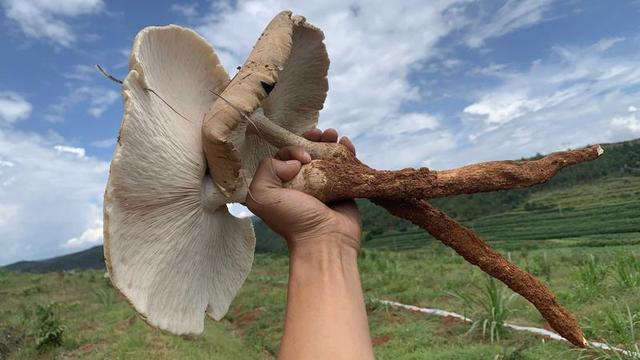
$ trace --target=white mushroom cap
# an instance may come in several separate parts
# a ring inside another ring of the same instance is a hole
[[[202,120],[214,98],[210,91],[221,92],[230,81],[210,45],[193,31],[176,26],[144,28],[136,37],[131,54],[128,74],[123,84],[124,110],[119,139],[113,158],[104,201],[104,242],[106,262],[113,284],[130,302],[149,324],[177,334],[199,333],[203,331],[205,312],[217,320],[224,316],[231,302],[250,270],[256,241],[250,220],[236,218],[230,215],[225,204],[230,200],[222,196],[207,173],[201,134]]]
[[[221,95],[229,102],[217,101],[213,103],[203,125],[203,133],[206,156],[210,168],[217,170],[213,174],[214,181],[225,194],[232,195],[249,182],[244,176],[252,176],[260,160],[274,155],[277,150],[259,137],[260,133],[254,133],[252,127],[239,112],[249,115],[259,116],[263,113],[273,122],[297,134],[315,127],[328,90],[327,74],[329,63],[322,31],[307,22],[303,16],[292,16],[291,11],[282,11],[267,26],[241,69]]]

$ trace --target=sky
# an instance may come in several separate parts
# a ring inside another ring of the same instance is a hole
[[[322,128],[333,127],[354,141],[360,159],[373,167],[393,169],[422,166],[444,169],[481,161],[518,158],[591,144],[627,140],[640,136],[640,1],[556,0],[308,1],[197,1],[0,0],[0,265],[20,260],[42,259],[87,248],[102,243],[102,198],[122,113],[120,86],[101,77],[93,67],[99,63],[120,79],[126,75],[131,44],[137,32],[146,26],[173,23],[193,28],[211,42],[228,72],[233,75],[270,19],[281,10],[290,9],[323,30],[330,59],[329,94],[318,125]],[[233,212],[242,217],[249,213],[240,206],[233,206]]]

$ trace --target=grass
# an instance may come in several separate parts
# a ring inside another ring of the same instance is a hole
[[[640,259],[634,254],[628,254],[628,255],[619,257],[616,261],[615,266],[616,275],[617,275],[616,279],[621,286],[629,288],[632,288],[640,286]]]
[[[539,337],[506,329],[491,341],[491,323],[496,330],[505,319],[516,324],[543,327],[547,325],[533,306],[498,283],[476,286],[487,281],[485,275],[443,246],[434,244],[417,250],[396,252],[365,249],[361,254],[360,265],[365,293],[368,297],[455,311],[480,322],[476,327],[479,331],[469,332],[470,324],[447,318],[431,317],[368,302],[369,321],[377,359],[455,359],[504,358],[537,359],[543,358],[574,359],[582,354],[564,344],[553,342],[542,342]],[[586,297],[578,293],[583,286],[580,272],[588,263],[592,256],[597,265],[611,269],[619,258],[640,249],[637,245],[607,247],[567,247],[550,250],[516,250],[511,253],[512,260],[523,267],[540,259],[552,269],[554,275],[549,279],[543,278],[556,293],[560,301],[577,315],[589,338],[627,347],[623,336],[613,336],[615,327],[608,319],[607,311],[617,311],[616,303],[628,304],[632,314],[640,314],[640,304],[636,305],[639,294],[638,288],[626,288],[619,285],[614,272],[609,270]],[[232,323],[238,325],[256,350],[266,349],[276,354],[281,330],[287,275],[287,258],[278,256],[262,255],[256,258],[256,266],[235,302],[228,317]],[[472,305],[458,301],[453,291],[478,300]],[[481,336],[484,323],[486,328],[487,337]],[[598,356],[596,352],[589,352],[588,356]],[[254,316],[259,308],[259,316]]]
[[[207,320],[204,335],[187,337],[172,336],[150,328],[136,316],[131,308],[114,290],[99,272],[32,274],[0,273],[0,354],[6,353],[8,359],[43,359],[56,358],[79,359],[168,359],[179,358],[240,359],[273,358],[278,351],[285,308],[288,261],[287,256],[260,254],[255,259],[254,269],[222,322]],[[365,294],[369,297],[449,310],[464,314],[479,322],[475,331],[469,332],[470,324],[451,319],[427,316],[369,302],[367,307],[377,359],[538,359],[542,358],[573,359],[581,357],[615,356],[605,352],[580,353],[563,343],[545,342],[533,335],[500,328],[500,324],[507,320],[516,324],[545,327],[545,322],[530,304],[498,283],[487,281],[485,275],[445,247],[435,243],[419,250],[398,252],[364,249],[359,262]],[[628,348],[635,347],[640,316],[639,287],[622,286],[615,268],[621,263],[633,265],[629,257],[640,250],[636,244],[606,247],[570,247],[534,250],[510,250],[511,260],[523,267],[541,262],[552,269],[553,277],[543,278],[556,293],[561,303],[575,313],[589,338]],[[39,353],[37,349],[34,308],[51,302],[60,303],[58,322],[65,327],[61,346]],[[587,295],[580,293],[584,287],[584,273],[598,273],[598,281],[592,282]],[[591,267],[611,269],[602,274]],[[469,300],[459,302],[453,292]]]
[[[86,272],[35,274],[3,273],[0,279],[0,359],[165,359],[260,359],[269,357],[260,352],[247,348],[244,340],[228,320],[220,322],[206,321],[205,332],[202,336],[173,336],[148,327],[116,292],[103,277],[103,272],[87,271]],[[47,332],[56,342],[60,334],[61,346],[48,346],[39,351],[38,340],[46,337]],[[36,314],[35,310],[55,303],[55,317],[51,318],[49,313]],[[61,334],[55,331],[58,326],[64,327]]]
[[[513,313],[510,305],[517,294],[507,292],[503,285],[499,286],[494,278],[487,277],[486,284],[479,291],[473,292],[468,291],[464,292],[456,290],[453,294],[465,305],[465,314],[474,320],[469,330],[469,333],[482,329],[481,333],[484,338],[488,338],[491,342],[498,341],[502,338],[506,330],[504,325],[508,318]]]

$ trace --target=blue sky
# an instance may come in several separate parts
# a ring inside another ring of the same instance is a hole
[[[462,0],[416,1],[213,1],[0,0],[0,247],[0,265],[19,260],[49,257],[102,243],[102,196],[122,112],[119,87],[99,76],[92,66],[98,62],[119,78],[126,76],[129,49],[137,31],[146,26],[173,23],[191,27],[211,41],[230,75],[241,64],[266,23],[280,10],[290,9],[324,30],[331,60],[329,97],[320,118],[320,127],[334,127],[354,140],[362,160],[379,168],[426,166],[442,169],[479,161],[516,158],[594,143],[627,140],[640,136],[640,1],[484,1]],[[235,206],[236,214],[245,210]]]

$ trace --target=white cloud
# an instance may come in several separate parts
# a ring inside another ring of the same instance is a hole
[[[442,159],[442,163],[448,166],[459,165],[473,161],[523,157],[537,153],[546,153],[562,149],[579,147],[587,144],[627,140],[640,134],[640,123],[635,109],[640,95],[640,69],[637,65],[640,57],[620,39],[603,39],[590,46],[580,47],[556,47],[549,58],[535,62],[526,70],[513,72],[504,69],[495,77],[501,83],[494,87],[476,90],[476,101],[465,107],[461,115],[463,125],[460,137],[466,137],[471,143],[460,147],[448,155],[448,160]]]
[[[32,111],[32,106],[25,98],[14,92],[10,91],[2,91],[0,94],[0,125],[9,125],[18,121],[28,118]]]
[[[500,93],[493,96],[487,96],[480,102],[467,106],[463,111],[468,114],[485,116],[488,124],[499,124],[507,122],[526,114],[536,111],[544,107],[543,102],[538,99],[528,99],[526,95],[515,93]]]
[[[64,121],[65,114],[77,105],[82,105],[86,104],[88,114],[94,117],[99,117],[120,98],[118,92],[109,88],[90,85],[82,85],[80,86],[74,86],[69,94],[58,99],[56,104],[53,105],[45,116],[48,121],[56,123]]]
[[[77,64],[72,67],[72,71],[67,73],[63,74],[64,77],[71,80],[76,80],[84,82],[88,82],[96,78],[99,78],[100,76],[95,66],[83,64]]]
[[[416,133],[424,130],[432,130],[438,127],[439,124],[437,118],[431,115],[423,113],[407,113],[401,115],[397,118],[391,120],[391,124],[383,129],[383,134],[388,134]]]
[[[3,160],[0,159],[0,167],[11,167],[15,166],[15,164],[9,161]]]
[[[47,39],[59,45],[67,47],[74,43],[77,39],[77,35],[68,22],[69,19],[83,15],[94,14],[98,13],[104,8],[104,4],[102,0],[4,0],[2,3],[6,17],[16,22],[25,35],[38,39]]]
[[[542,21],[549,11],[554,0],[509,0],[496,11],[490,11],[472,24],[466,36],[466,44],[472,48],[476,48],[482,46],[486,40],[499,37],[511,32],[534,25]]]
[[[13,204],[0,204],[0,227],[5,226],[11,223],[19,214],[20,210],[20,206]]]
[[[108,139],[104,139],[91,142],[90,145],[94,147],[101,148],[107,148],[111,147],[115,145],[117,140],[116,138],[106,138]]]
[[[171,10],[180,14],[188,18],[195,17],[197,14],[197,3],[192,3],[190,4],[172,4],[170,8]]]
[[[65,252],[59,245],[74,237],[88,241],[96,238],[91,236],[91,231],[83,237],[85,230],[96,227],[96,209],[100,209],[108,172],[108,163],[86,156],[81,156],[77,150],[73,153],[56,150],[55,145],[61,140],[56,137],[51,138],[31,133],[27,133],[10,129],[0,129],[0,160],[14,165],[0,167],[0,246],[3,250],[0,254],[0,264],[27,259],[39,259],[58,255]]]
[[[624,116],[618,116],[611,119],[611,126],[621,128],[628,131],[633,134],[640,135],[640,117],[637,112],[633,112],[629,114]]]
[[[101,244],[103,240],[103,225],[102,208],[97,206],[93,206],[91,211],[92,215],[89,221],[90,223],[88,228],[82,232],[79,236],[71,238],[64,242],[61,246],[65,248],[78,249]]]
[[[55,145],[53,148],[60,153],[64,153],[71,154],[79,158],[84,158],[85,156],[85,150],[84,148],[68,146],[60,145]]]

